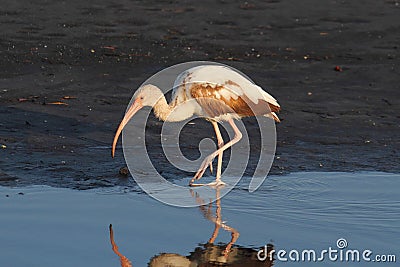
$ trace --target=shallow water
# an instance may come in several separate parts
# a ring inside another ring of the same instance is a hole
[[[245,185],[240,186],[213,205],[194,208],[176,208],[157,202],[145,194],[136,192],[125,192],[120,188],[79,191],[38,186],[14,188],[0,187],[0,241],[3,247],[0,251],[0,266],[120,266],[119,257],[113,252],[110,241],[109,224],[113,224],[114,240],[120,252],[131,261],[134,266],[157,266],[157,262],[167,259],[182,262],[181,266],[209,266],[205,262],[227,261],[232,266],[269,266],[270,262],[262,263],[257,260],[256,252],[267,244],[271,244],[275,250],[299,250],[312,249],[318,253],[327,248],[337,249],[336,241],[340,238],[345,238],[348,245],[345,249],[372,250],[372,258],[377,254],[394,254],[398,262],[400,255],[400,197],[398,190],[400,183],[400,175],[374,172],[356,173],[295,173],[285,176],[270,176],[256,193],[249,194]],[[348,262],[332,261],[325,255],[323,266],[363,266],[365,262]],[[291,265],[302,266],[321,265],[321,262],[313,263],[302,261],[296,263],[286,255]],[[284,266],[288,265],[275,257],[274,266]],[[227,245],[233,245],[228,254],[223,254]],[[205,245],[212,237],[216,238],[213,245]],[[394,266],[397,264],[385,262],[378,266]],[[205,200],[194,194],[198,201]],[[219,228],[219,233],[213,233],[215,228]]]

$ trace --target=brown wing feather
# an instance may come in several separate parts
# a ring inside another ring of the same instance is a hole
[[[200,84],[196,83],[191,86],[190,91],[192,97],[196,99],[207,115],[211,117],[211,118],[220,116],[229,113],[235,113],[241,117],[264,115],[273,112],[278,112],[281,108],[272,104],[262,99],[258,99],[258,103],[253,102],[245,95],[237,95],[236,99],[232,98],[228,99],[224,98],[220,91],[223,90],[227,90],[231,91],[230,89],[221,85],[213,86],[206,84]]]

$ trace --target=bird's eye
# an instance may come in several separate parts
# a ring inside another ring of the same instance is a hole
[[[143,100],[144,98],[145,97],[141,96],[140,99]]]

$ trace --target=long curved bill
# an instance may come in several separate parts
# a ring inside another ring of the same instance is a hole
[[[116,144],[121,133],[123,129],[129,121],[135,114],[135,113],[143,107],[142,102],[141,104],[140,100],[135,100],[135,101],[131,106],[126,113],[119,126],[114,137],[113,143],[112,146],[112,157],[114,157],[115,153]]]

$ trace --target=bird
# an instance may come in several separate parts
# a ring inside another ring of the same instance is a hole
[[[245,76],[232,68],[224,65],[209,65],[205,64],[187,69],[178,75],[174,83],[171,98],[169,104],[161,89],[154,85],[150,84],[143,85],[136,90],[133,96],[133,102],[125,114],[116,131],[113,141],[111,154],[114,159],[117,141],[123,129],[132,118],[141,108],[148,106],[152,108],[155,115],[159,120],[170,122],[176,122],[185,120],[196,115],[212,123],[216,136],[218,149],[205,158],[193,178],[189,181],[189,186],[202,186],[206,184],[194,183],[201,178],[209,166],[211,172],[213,172],[213,161],[218,155],[215,181],[206,185],[217,186],[225,184],[221,179],[223,152],[241,140],[242,134],[236,125],[235,120],[253,116],[264,116],[280,122],[277,113],[281,108],[276,99]],[[223,122],[228,122],[234,132],[234,137],[225,144],[218,125]]]

